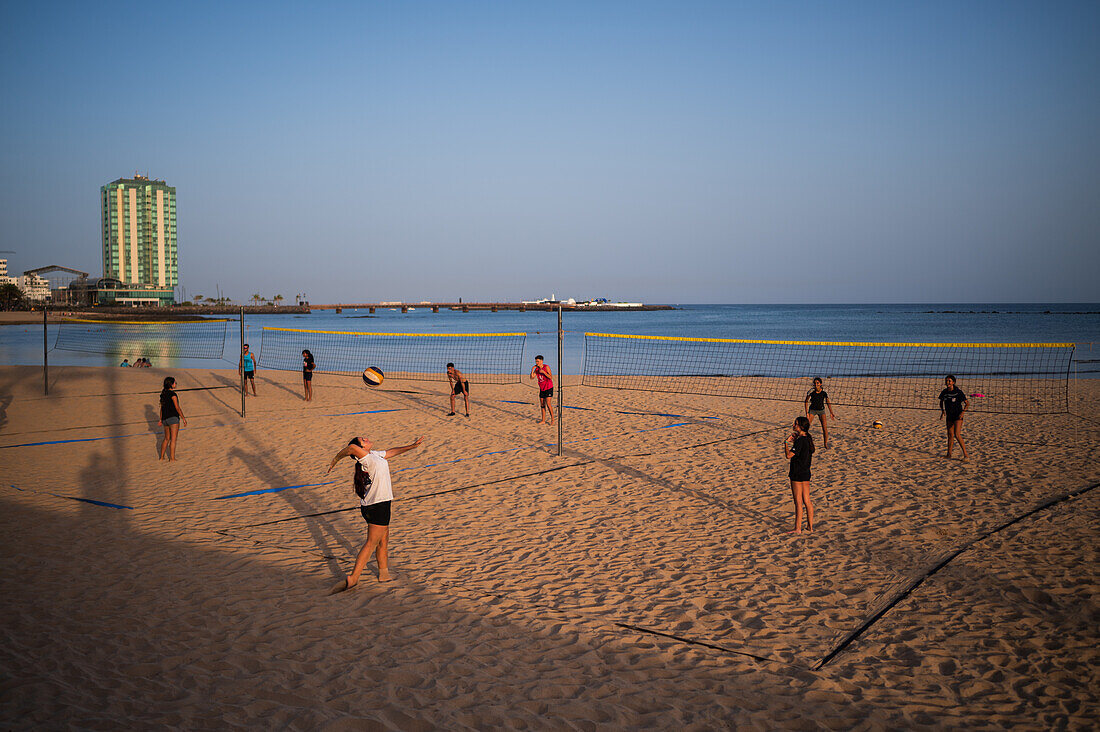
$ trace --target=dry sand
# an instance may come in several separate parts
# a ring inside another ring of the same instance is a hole
[[[391,380],[374,391],[347,377],[317,375],[313,403],[303,402],[298,374],[262,372],[242,420],[235,371],[55,367],[46,398],[39,369],[3,366],[0,370],[0,520],[3,542],[0,722],[6,728],[287,727],[297,729],[607,729],[1090,728],[1098,717],[1100,491],[1086,492],[996,530],[1053,498],[1094,486],[1100,479],[1100,424],[1079,417],[972,415],[964,430],[972,460],[945,462],[937,411],[836,408],[832,450],[823,451],[817,426],[813,485],[818,531],[791,538],[792,505],[781,446],[797,404],[569,387],[565,454],[555,455],[556,430],[537,424],[536,392],[528,385],[472,385],[472,418],[447,417],[446,383]],[[352,493],[348,461],[325,478],[328,461],[353,435],[366,433],[384,448],[426,435],[422,448],[393,459],[392,584],[373,582],[373,562],[358,589],[334,597],[325,593],[349,569],[367,533]],[[178,377],[185,415],[176,463],[158,462],[157,393],[166,372]],[[1077,403],[1097,404],[1100,382],[1080,382]],[[881,617],[830,659],[847,637],[881,611]],[[223,496],[289,486],[298,488],[234,498]],[[964,549],[921,584],[919,578]]]

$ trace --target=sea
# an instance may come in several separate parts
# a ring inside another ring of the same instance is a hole
[[[637,311],[564,312],[562,316],[563,344],[562,369],[565,374],[581,374],[585,332],[704,338],[860,342],[1010,343],[1076,343],[1072,371],[1082,378],[1100,377],[1100,303],[993,303],[941,304],[840,304],[818,305],[701,304],[673,305],[671,310]],[[527,333],[525,352],[527,362],[541,353],[552,366],[557,364],[558,320],[557,312],[479,311],[464,312],[445,310],[435,313],[424,307],[403,313],[398,309],[379,309],[372,315],[365,310],[318,311],[308,314],[245,315],[245,341],[256,347],[264,327],[376,333]],[[43,328],[35,325],[0,325],[0,364],[36,366],[43,364]],[[240,346],[240,325],[235,321],[228,324],[222,359],[164,358],[153,361],[157,368],[235,368]],[[117,366],[119,359],[111,355],[55,349],[59,325],[46,327],[47,358],[51,365]]]

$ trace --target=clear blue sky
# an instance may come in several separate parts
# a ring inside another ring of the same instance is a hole
[[[0,244],[15,271],[57,263],[101,274],[99,188],[139,170],[177,187],[181,277],[188,294],[212,294],[216,284],[234,298],[305,292],[313,302],[605,296],[652,302],[889,302],[1100,301],[1100,2],[554,2],[448,2],[326,3],[3,3],[0,17]]]

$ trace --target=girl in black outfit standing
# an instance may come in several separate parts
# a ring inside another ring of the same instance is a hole
[[[825,415],[825,409],[828,408],[830,418],[836,420],[827,392],[823,391],[821,378],[813,378],[812,388],[807,394],[804,401],[804,406],[807,418],[812,422],[813,416],[817,416],[821,424],[825,449],[829,449],[829,443],[828,430]]]
[[[947,460],[952,457],[953,441],[957,440],[962,452],[962,459],[964,463],[968,458],[966,448],[961,436],[961,431],[964,413],[968,407],[968,400],[966,394],[956,386],[956,378],[952,375],[947,375],[944,380],[945,388],[941,391],[939,398],[941,409],[941,418],[946,418],[947,442]]]
[[[794,529],[789,533],[802,534],[802,511],[805,504],[808,521],[808,531],[813,532],[814,509],[809,493],[811,476],[810,469],[814,447],[813,441],[808,433],[810,426],[809,419],[804,416],[798,416],[792,425],[792,433],[784,442],[784,453],[786,458],[790,460],[789,478],[795,506],[795,518]]]
[[[312,400],[313,395],[312,382],[312,377],[315,366],[314,358],[312,354],[309,350],[302,350],[303,364],[303,379],[305,399],[307,402]]]
[[[160,398],[160,410],[161,416],[158,424],[164,427],[164,439],[160,452],[160,460],[164,459],[167,451],[169,461],[174,461],[177,438],[181,420],[184,427],[188,422],[183,415],[179,404],[178,397],[174,390],[176,381],[173,377],[165,377]]]

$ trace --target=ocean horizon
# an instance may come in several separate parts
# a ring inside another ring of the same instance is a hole
[[[1100,357],[1100,303],[911,303],[903,304],[669,304],[675,309],[652,311],[563,312],[564,347],[563,369],[566,374],[581,373],[584,332],[699,338],[849,342],[1018,343],[1076,343],[1077,372],[1083,376],[1096,370],[1091,362]],[[480,333],[525,332],[527,361],[542,353],[556,366],[557,350],[557,312],[526,311],[442,311],[433,314],[428,306],[402,314],[399,309],[380,308],[372,315],[365,310],[317,311],[307,314],[280,314],[245,315],[245,338],[255,349],[262,340],[262,328],[392,333]],[[41,366],[43,355],[42,326],[9,325],[0,327],[0,364]],[[236,319],[227,325],[223,359],[162,358],[153,360],[156,367],[204,368],[235,367],[240,340]],[[118,363],[114,356],[53,349],[59,325],[49,325],[46,333],[51,365],[114,366]]]

